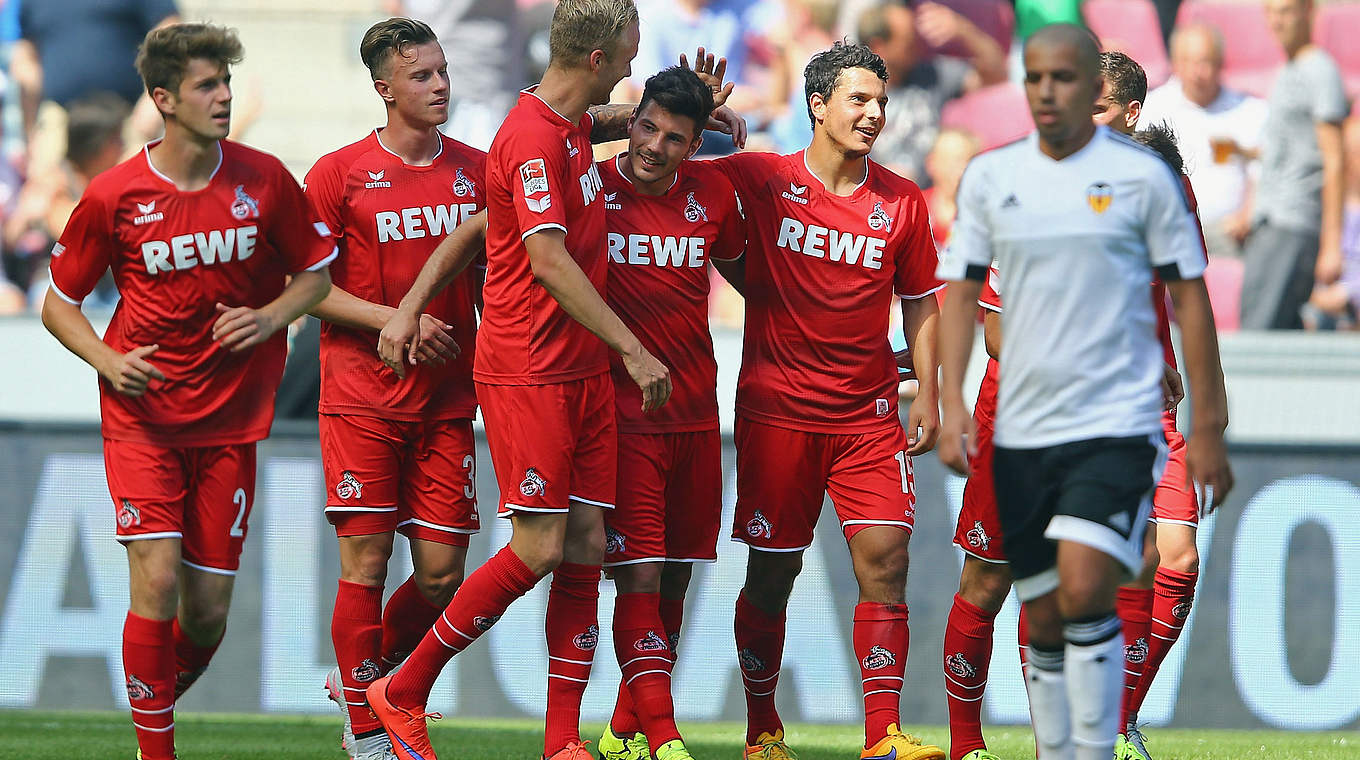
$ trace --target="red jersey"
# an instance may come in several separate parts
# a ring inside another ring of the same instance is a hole
[[[690,432],[714,429],[718,426],[715,354],[708,326],[708,299],[710,287],[707,259],[732,260],[741,257],[745,244],[745,227],[733,188],[722,172],[707,162],[684,161],[664,196],[641,195],[620,171],[618,157],[597,164],[603,180],[610,265],[606,301],[649,351],[671,370],[673,392],[666,405],[644,416],[641,392],[616,355],[611,359],[619,426],[621,432],[644,433]]]
[[[745,341],[736,402],[738,414],[755,421],[805,431],[835,433],[866,432],[897,421],[898,374],[887,332],[893,292],[905,298],[924,298],[943,286],[933,273],[938,262],[925,203],[917,186],[869,159],[866,180],[847,198],[834,195],[807,169],[802,152],[786,156],[747,152],[712,161],[726,172],[742,199],[748,222]]]
[[[1158,335],[1163,348],[1165,362],[1173,367],[1178,367],[1170,334],[1170,316],[1168,306],[1168,296],[1165,284],[1154,276],[1152,284],[1152,299],[1157,321]],[[1202,225],[1198,215],[1198,204],[1188,176],[1182,173],[1180,176],[1190,210],[1194,216],[1202,247],[1206,247]]]
[[[593,121],[587,113],[577,125],[552,109],[530,90],[525,90],[499,129],[487,157],[487,272],[483,290],[484,305],[474,369],[477,382],[532,385],[564,382],[607,372],[610,365],[605,344],[564,311],[550,293],[535,280],[524,241],[531,234],[548,229],[564,230],[566,250],[600,293],[605,292],[607,263],[601,178],[592,157],[590,134]]]
[[[150,163],[149,148],[96,177],[88,186],[53,251],[50,282],[56,295],[76,305],[88,295],[105,271],[111,268],[121,297],[103,340],[123,354],[139,346],[158,344],[160,349],[148,359],[166,375],[166,381],[152,381],[145,395],[134,398],[116,392],[106,380],[100,379],[102,430],[105,438],[170,446],[218,446],[258,441],[268,435],[286,351],[285,331],[281,330],[263,344],[232,354],[211,337],[218,315],[214,305],[262,307],[282,293],[287,274],[324,267],[335,257],[335,246],[324,224],[316,222],[302,191],[288,170],[275,157],[223,139],[220,143],[221,160],[205,189],[183,193]]]
[[[439,242],[459,224],[484,208],[485,191],[483,173],[485,153],[441,135],[442,147],[429,166],[410,166],[384,147],[377,130],[361,140],[320,158],[306,177],[306,191],[316,211],[338,239],[341,255],[331,269],[334,285],[365,301],[396,307]],[[377,356],[375,333],[324,322],[321,336],[321,389],[319,412],[364,415],[404,421],[471,418],[477,408],[471,375],[476,335],[475,282],[470,272],[464,272],[430,302],[425,312],[453,326],[453,337],[463,350],[459,357],[442,366],[423,364],[408,368],[404,381]]]
[[[999,364],[996,359],[989,356],[984,376],[980,387],[977,401],[974,410],[975,417],[981,419],[990,427],[995,418],[999,377]],[[979,307],[998,313],[1002,311],[1000,296],[997,289],[999,281],[998,273],[994,265],[989,271],[978,300]]]

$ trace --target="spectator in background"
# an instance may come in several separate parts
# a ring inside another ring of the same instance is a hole
[[[1341,246],[1343,261],[1340,279],[1332,284],[1319,284],[1304,311],[1305,327],[1309,329],[1357,329],[1357,316],[1360,312],[1360,116],[1353,116],[1344,123],[1343,136],[1346,159],[1346,185]]]
[[[1312,0],[1265,0],[1267,22],[1288,59],[1276,78],[1268,99],[1268,114],[1261,146],[1261,173],[1254,206],[1253,229],[1245,244],[1245,261],[1241,311],[1242,329],[1301,329],[1300,309],[1308,300],[1316,283],[1326,286],[1338,281],[1341,271],[1341,226],[1344,151],[1340,126],[1349,109],[1338,67],[1329,54],[1311,42]]]
[[[519,21],[520,11],[515,0],[383,0],[383,10],[394,16],[405,16],[425,22],[434,30],[441,46],[446,53],[451,87],[448,121],[440,128],[446,135],[484,151],[489,149],[492,140],[521,89],[530,84],[525,72],[525,39]]]
[[[50,249],[65,227],[77,202],[93,177],[117,164],[125,154],[123,127],[129,112],[128,103],[119,95],[104,92],[90,94],[71,103],[67,114],[64,140],[66,153],[65,160],[52,170],[30,176],[20,192],[14,211],[3,223],[3,239],[12,278],[32,293],[34,309],[39,309],[47,287],[47,266]],[[118,298],[110,276],[106,275],[83,304],[97,308],[112,305]]]
[[[111,92],[139,105],[132,129],[140,136],[150,137],[160,131],[160,118],[144,90],[133,64],[137,49],[149,30],[179,21],[174,0],[23,0],[19,8],[19,40],[15,45],[10,69],[20,88],[25,131],[29,141],[29,176],[45,171],[58,164],[66,151],[62,143],[64,110],[81,97],[99,91]]]
[[[1266,117],[1266,103],[1258,98],[1226,88],[1222,84],[1223,40],[1217,28],[1199,23],[1178,28],[1171,36],[1172,79],[1149,94],[1142,110],[1142,122],[1152,124],[1166,121],[1177,135],[1195,194],[1200,201],[1199,211],[1210,256],[1241,256],[1241,243],[1249,231],[1253,178],[1244,155],[1259,149],[1261,133]]]
[[[959,13],[935,2],[923,2],[912,7],[896,2],[886,2],[863,11],[857,29],[859,40],[886,61],[889,74],[885,127],[875,144],[874,159],[922,185],[926,180],[924,161],[937,136],[941,109],[946,102],[976,88],[1005,81],[1006,59],[1000,44]],[[970,52],[966,60],[943,56],[931,56],[928,49],[958,42]]]
[[[923,191],[929,208],[932,232],[937,248],[943,248],[956,214],[956,190],[968,163],[981,149],[981,143],[974,134],[966,130],[955,128],[946,128],[939,131],[934,144],[925,159],[925,170],[930,180],[930,187]]]

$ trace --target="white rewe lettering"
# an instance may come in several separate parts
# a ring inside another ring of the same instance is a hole
[[[607,242],[608,254],[612,262],[621,264],[626,263],[623,253],[623,249],[625,242],[623,235],[611,232],[607,234]]]
[[[584,204],[588,206],[595,198],[597,194],[602,188],[602,181],[594,164],[592,163],[589,169],[579,177],[579,183],[582,189]]]
[[[203,263],[209,265],[219,261],[225,262],[230,260],[234,243],[235,233],[234,229],[223,230],[213,230],[207,233],[195,233],[194,239]]]
[[[420,208],[405,208],[401,210],[401,216],[403,224],[403,234],[406,239],[416,239],[425,237],[427,233],[421,227]]]
[[[442,236],[453,230],[458,221],[458,214],[457,205],[446,205],[426,206],[421,209],[423,213],[427,228],[432,236]]]
[[[210,265],[229,262],[234,256],[237,261],[243,261],[253,255],[257,230],[255,225],[175,236],[168,241],[154,240],[143,242],[141,249],[147,273],[153,275],[174,270],[185,270],[201,265]]]
[[[651,236],[651,245],[658,265],[665,266],[684,266],[687,249],[687,238]]]
[[[797,220],[783,217],[776,246],[817,258],[826,258],[834,262],[856,265],[872,270],[880,270],[882,266],[882,255],[887,242],[881,238],[856,234],[812,224],[805,225]]]
[[[456,226],[477,213],[478,205],[470,203],[403,208],[397,211],[380,211],[375,214],[378,243],[422,238],[427,236],[442,237],[452,232]]]
[[[607,233],[607,250],[613,263],[644,266],[648,265],[699,268],[705,266],[704,251],[705,240],[701,237],[682,237],[633,234]]]
[[[376,220],[379,242],[382,243],[394,240],[400,241],[404,239],[398,228],[400,216],[397,212],[387,211],[381,211],[376,214]]]

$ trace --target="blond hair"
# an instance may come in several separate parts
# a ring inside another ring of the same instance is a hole
[[[618,45],[619,39],[625,29],[639,20],[638,12],[633,0],[560,0],[554,13],[550,29],[550,65],[573,67],[579,65],[596,49],[612,57]]]
[[[239,63],[243,57],[243,47],[235,31],[226,27],[201,23],[181,23],[154,29],[148,33],[139,49],[135,64],[149,95],[157,88],[177,92],[192,59],[201,59],[212,61],[224,67]]]

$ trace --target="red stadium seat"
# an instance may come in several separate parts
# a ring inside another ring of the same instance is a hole
[[[1020,87],[1011,83],[1002,83],[979,89],[945,104],[941,113],[941,126],[964,129],[976,134],[984,151],[1012,141],[1029,133],[1034,127],[1025,95]]]
[[[1360,97],[1360,42],[1356,38],[1360,33],[1360,3],[1351,2],[1343,3],[1338,2],[1317,7],[1314,25],[1313,40],[1329,52],[1337,62],[1346,84],[1347,93],[1353,98]]]
[[[1235,258],[1214,257],[1209,260],[1204,276],[1218,332],[1230,332],[1238,330],[1240,326],[1240,301],[1243,279],[1244,266],[1241,259]]]
[[[1012,5],[1004,0],[939,0],[940,4],[944,5],[956,11],[998,42],[1004,52],[1009,52],[1014,37],[1015,25],[1015,17]],[[962,44],[952,43],[931,51],[938,54],[968,58],[968,50]]]
[[[1105,49],[1125,53],[1139,63],[1146,72],[1149,88],[1155,87],[1166,81],[1170,74],[1169,62],[1156,10],[1149,0],[1087,0],[1081,8],[1088,27],[1100,38]]]
[[[1181,5],[1177,18],[1178,26],[1199,21],[1217,28],[1223,37],[1225,47],[1223,76],[1228,86],[1260,96],[1267,95],[1278,69],[1284,62],[1284,54],[1266,24],[1263,6],[1257,2],[1215,2],[1203,0],[1187,0]]]

